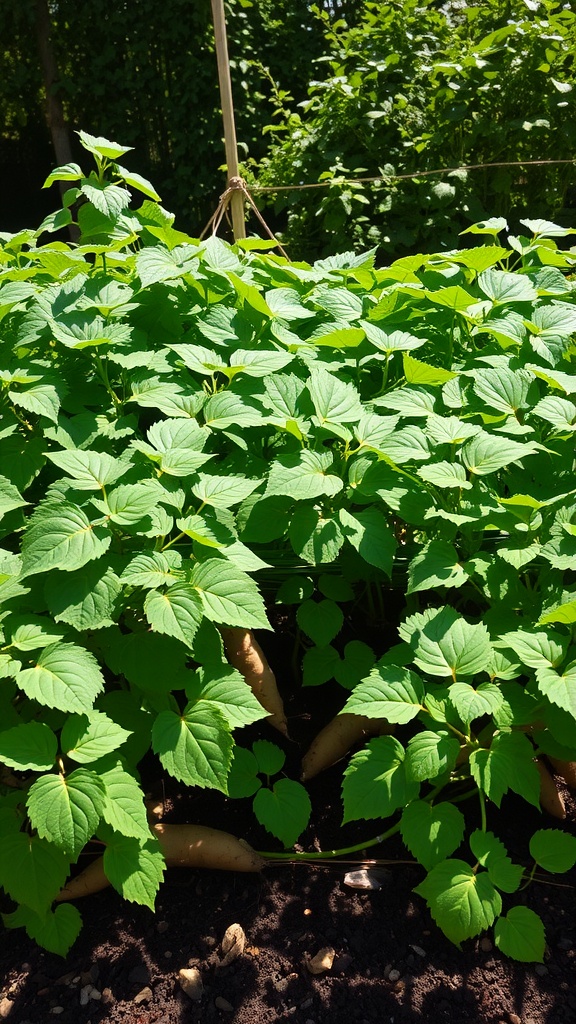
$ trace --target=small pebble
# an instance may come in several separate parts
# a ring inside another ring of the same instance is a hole
[[[412,944],[411,947],[414,952],[417,956],[422,957],[426,956],[426,954],[425,950],[421,947],[417,945]]]
[[[166,952],[165,950],[164,957],[166,959],[171,959],[173,954],[172,953],[171,951],[167,950]]]
[[[331,947],[324,947],[313,957],[306,961],[307,970],[312,974],[316,975],[324,973],[332,969],[335,957],[335,950]]]
[[[510,1024],[522,1024],[521,1018],[515,1013],[509,1012],[508,1017]]]
[[[391,982],[397,982],[400,978],[400,971],[396,969],[389,970],[388,979]]]
[[[483,952],[491,952],[493,949],[493,945],[490,939],[484,936],[480,941],[480,947]]]
[[[168,922],[163,920],[163,921],[158,922],[156,929],[159,934],[163,934],[164,933],[168,930],[169,926]]]
[[[90,999],[96,1001],[100,1001],[102,997],[102,993],[94,987],[90,995]]]
[[[58,1015],[64,1012],[64,1007],[59,1005],[51,1008],[50,1013],[54,1015]]]
[[[90,1000],[93,987],[90,983],[81,988],[80,993],[80,1006],[87,1006]]]
[[[10,1014],[14,1004],[14,1002],[8,998],[2,998],[0,1001],[0,1019],[6,1019]]]
[[[227,1000],[220,996],[219,996],[214,1000],[216,1008],[226,1012],[234,1012],[234,1008]]]
[[[544,976],[548,974],[548,968],[543,964],[536,964],[535,970],[536,974],[540,976]]]
[[[113,1005],[115,998],[112,991],[109,987],[105,987],[102,991],[101,998],[102,1003],[107,1006]]]
[[[203,989],[203,984],[200,972],[196,967],[184,968],[179,971],[178,978],[181,988],[190,999],[198,1002],[202,999]]]
[[[146,986],[138,992],[138,994],[134,997],[133,1001],[135,1004],[139,1004],[151,1001],[153,998],[153,993],[150,987]]]

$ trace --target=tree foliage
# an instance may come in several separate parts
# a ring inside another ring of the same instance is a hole
[[[464,165],[531,160],[570,160],[574,154],[574,70],[571,55],[576,44],[576,15],[569,5],[553,0],[484,0],[470,7],[456,0],[441,6],[428,0],[407,0],[401,3],[365,3],[361,20],[354,27],[323,14],[325,53],[308,88],[308,99],[298,108],[278,108],[273,130],[276,142],[256,172],[260,185],[298,184],[325,180],[331,186],[321,191],[277,193],[274,210],[287,216],[286,238],[300,257],[378,243],[387,251],[414,251],[442,238],[447,248],[455,244],[458,233],[471,223],[495,215],[513,218],[524,215],[571,219],[565,208],[574,204],[574,165],[506,167],[448,173],[397,182],[393,176]],[[383,177],[377,185],[340,185],[339,180],[372,175]]]

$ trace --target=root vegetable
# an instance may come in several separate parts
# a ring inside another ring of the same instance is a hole
[[[231,665],[241,672],[256,698],[269,714],[268,722],[284,735],[288,736],[287,722],[282,701],[277,686],[275,677],[261,648],[251,630],[238,627],[221,627],[220,631],[228,659]]]
[[[556,774],[563,778],[567,786],[572,789],[576,789],[576,761],[565,761],[549,756],[547,757]]]
[[[545,764],[540,759],[536,759],[536,763],[540,776],[540,803],[542,808],[551,815],[563,821],[566,816],[566,811],[564,802],[557,789],[556,785]]]
[[[228,833],[208,827],[187,824],[181,825],[155,824],[151,830],[158,840],[168,866],[191,867],[247,872],[259,872],[266,862],[246,843]],[[98,892],[110,884],[104,870],[103,857],[98,857],[76,877],[72,878],[56,897],[55,902],[69,901]]]
[[[316,736],[302,761],[301,781],[307,781],[345,756],[351,747],[370,736],[394,733],[395,727],[384,719],[374,719],[345,712],[334,717]]]

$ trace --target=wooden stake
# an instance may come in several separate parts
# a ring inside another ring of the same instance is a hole
[[[228,181],[239,177],[238,156],[228,52],[224,6],[223,0],[211,0],[213,19],[224,130],[224,136]],[[237,189],[232,192],[230,205],[231,205],[234,240],[246,237],[244,199],[242,191]]]

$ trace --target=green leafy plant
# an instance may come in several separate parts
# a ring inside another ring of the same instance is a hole
[[[285,762],[285,753],[274,744],[265,740],[257,740],[250,751],[236,745],[228,782],[228,792],[231,797],[248,797],[254,794],[253,809],[257,819],[271,834],[282,841],[286,848],[294,844],[308,823],[311,811],[310,799],[302,783],[283,777],[270,786],[270,777],[281,771]],[[266,777],[267,787],[263,786],[259,774]]]
[[[300,784],[286,778],[261,786],[283,766],[272,744],[236,747],[236,730],[267,716],[241,672],[226,661],[222,636],[229,630],[270,630],[264,597],[294,607],[305,685],[342,685],[348,693],[342,713],[391,728],[354,752],[343,774],[344,820],[378,820],[379,834],[350,849],[363,850],[398,832],[427,875],[417,888],[448,938],[458,943],[494,925],[497,945],[518,959],[542,959],[544,937],[531,909],[508,898],[542,871],[566,871],[574,861],[574,838],[558,828],[533,839],[524,864],[513,864],[489,817],[511,791],[537,808],[545,760],[575,761],[576,508],[573,438],[576,427],[574,252],[556,247],[571,232],[545,220],[525,220],[522,235],[506,237],[498,217],[475,226],[481,245],[438,255],[407,257],[377,270],[374,252],[345,253],[309,264],[286,262],[254,238],[233,246],[188,238],[151,195],[152,187],[118,164],[126,148],[82,133],[80,142],[96,159],[96,172],[59,167],[49,179],[72,182],[63,210],[38,229],[1,235],[0,614],[0,884],[18,906],[3,921],[64,954],[81,926],[76,908],[52,905],[88,843],[104,844],[104,875],[127,899],[153,906],[165,860],[148,826],[138,768],[146,755],[183,784],[251,795],[262,824],[289,848],[307,823],[309,803]],[[344,623],[354,609],[399,643],[350,641]],[[469,828],[458,804],[476,795],[478,812]],[[60,224],[77,225],[76,244],[54,237]],[[266,857],[309,859],[325,855],[282,850]],[[146,197],[137,210],[126,204],[138,190]]]

